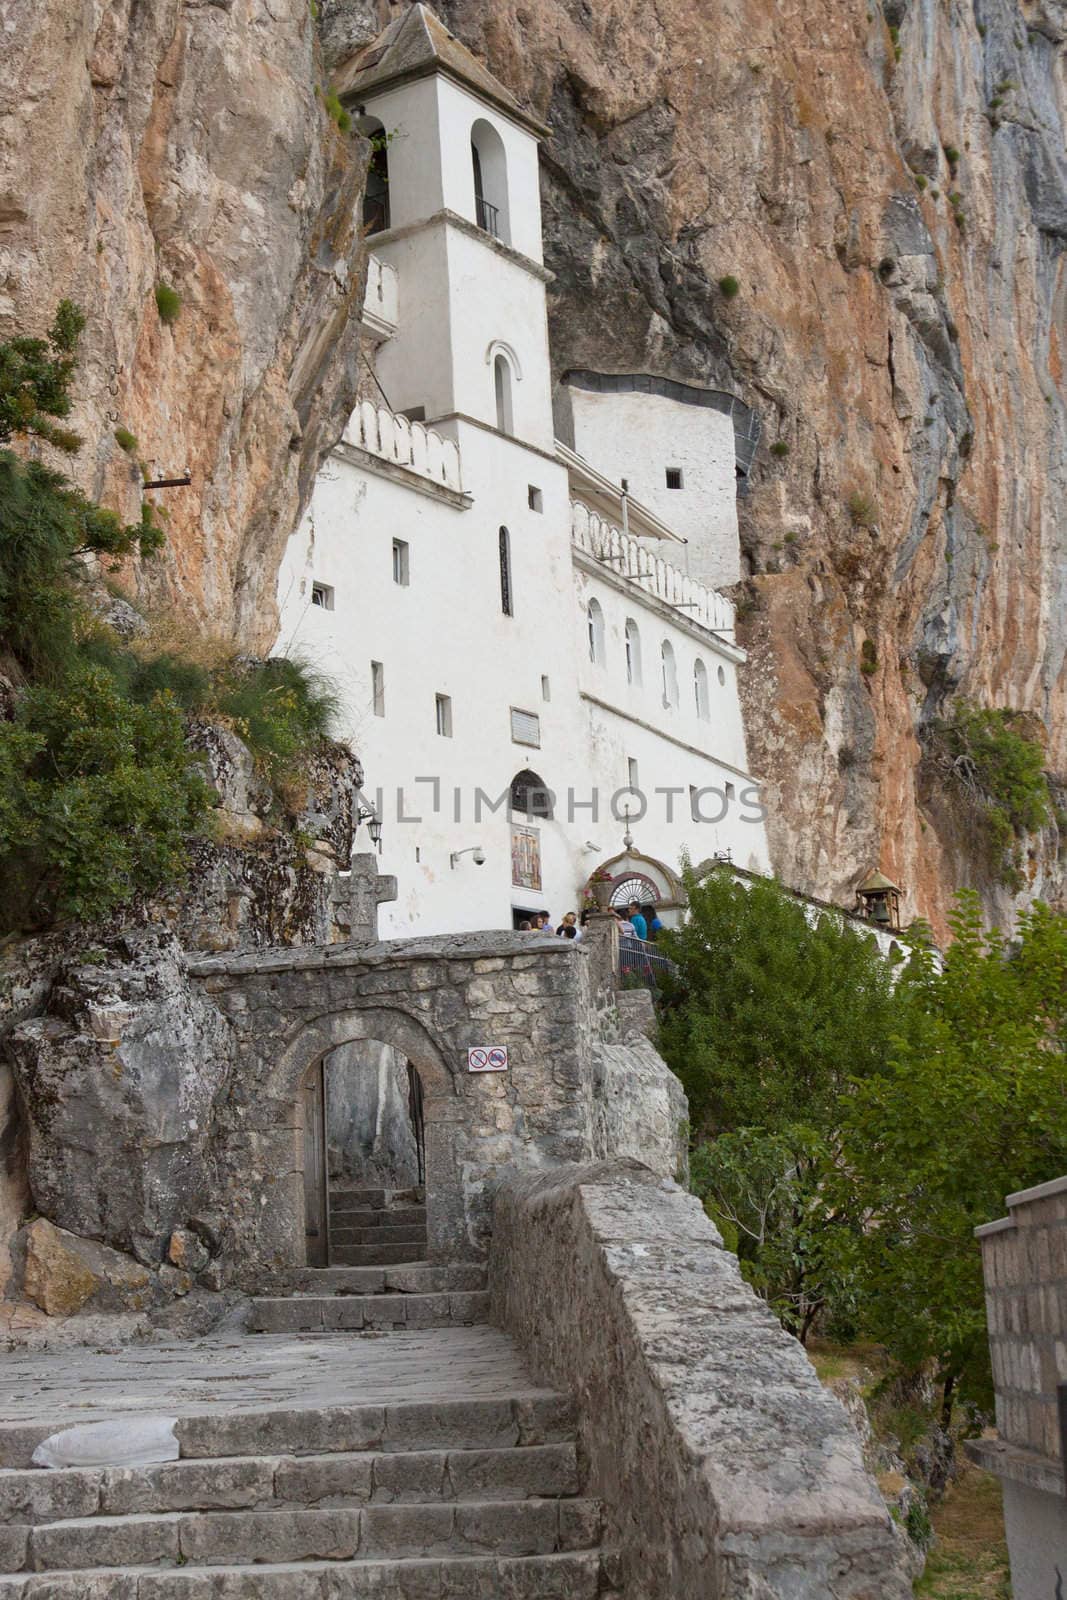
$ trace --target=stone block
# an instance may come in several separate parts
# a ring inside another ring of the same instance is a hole
[[[245,1509],[271,1500],[274,1492],[274,1468],[271,1460],[251,1457],[219,1460],[182,1460],[153,1467],[107,1469],[100,1476],[100,1510],[106,1514],[114,1515],[195,1510]]]
[[[142,1309],[148,1299],[152,1281],[148,1270],[130,1257],[92,1240],[82,1239],[39,1217],[26,1230],[25,1294],[49,1315],[66,1317],[77,1312],[93,1300],[95,1309]]]
[[[411,1504],[373,1504],[365,1509],[362,1515],[362,1552],[366,1555],[402,1555],[406,1557],[441,1554],[449,1550],[451,1545],[456,1508],[448,1503],[429,1504],[415,1503]]]
[[[595,1548],[599,1546],[603,1533],[603,1510],[599,1500],[584,1498],[560,1500],[558,1507],[559,1519],[559,1549],[564,1550],[573,1550]]]
[[[518,1441],[518,1428],[512,1414],[511,1401],[504,1399],[472,1399],[468,1400],[445,1400],[432,1403],[414,1402],[387,1406],[384,1435],[387,1449],[433,1449],[461,1444],[473,1447],[489,1448],[515,1445]]]
[[[458,1505],[455,1509],[454,1543],[456,1548],[476,1553],[547,1554],[556,1550],[558,1541],[558,1503],[554,1500],[517,1500],[509,1502],[474,1502]]]
[[[30,1532],[29,1563],[35,1571],[104,1567],[148,1565],[163,1561],[177,1561],[179,1553],[177,1516],[134,1516],[115,1518],[98,1517],[61,1522],[36,1527]]]
[[[274,1492],[278,1501],[307,1506],[328,1503],[340,1505],[363,1504],[372,1498],[375,1465],[380,1458],[368,1453],[336,1456],[288,1458],[276,1462],[274,1474]]]
[[[378,1504],[437,1501],[450,1497],[449,1481],[446,1472],[448,1457],[444,1451],[429,1450],[416,1452],[381,1453],[373,1458],[373,1501]]]
[[[182,1558],[191,1564],[225,1560],[226,1564],[299,1562],[313,1560],[351,1560],[360,1548],[360,1510],[339,1509],[315,1510],[277,1508],[267,1513],[247,1512],[211,1513],[182,1517],[180,1525],[180,1549]]]
[[[524,1498],[530,1496],[567,1496],[576,1494],[579,1486],[576,1449],[572,1443],[489,1451],[454,1451],[449,1453],[447,1464],[452,1496],[458,1500]]]
[[[345,1453],[380,1447],[386,1425],[386,1412],[383,1406],[370,1405],[321,1409],[305,1408],[272,1411],[191,1416],[179,1420],[177,1430],[183,1458],[198,1457],[264,1455],[299,1455]],[[390,1407],[390,1413],[404,1408]]]
[[[0,1474],[0,1520],[10,1524],[32,1524],[91,1516],[99,1509],[101,1473],[93,1469],[56,1472],[32,1469],[10,1471]]]
[[[26,1525],[8,1524],[0,1524],[0,1572],[17,1572],[26,1564],[29,1541],[30,1530]]]

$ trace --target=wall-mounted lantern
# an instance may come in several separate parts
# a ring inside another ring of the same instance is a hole
[[[900,912],[902,889],[876,869],[870,873],[857,890],[858,912],[872,923],[888,931],[901,931]]]

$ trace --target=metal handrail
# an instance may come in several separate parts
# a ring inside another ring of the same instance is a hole
[[[651,988],[664,976],[678,972],[676,963],[656,948],[655,942],[640,939],[635,935],[623,935],[619,938],[619,974],[635,974],[646,981]]]
[[[476,218],[479,227],[493,236],[499,238],[499,207],[490,203],[480,196],[476,196]]]

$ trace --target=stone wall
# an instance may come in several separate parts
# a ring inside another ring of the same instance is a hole
[[[491,1261],[492,1315],[522,1343],[538,1378],[575,1394],[593,1493],[602,1495],[614,1521],[606,1540],[621,1552],[615,1587],[626,1600],[751,1600],[788,1595],[790,1600],[900,1600],[911,1595],[902,1540],[863,1464],[860,1442],[838,1400],[822,1388],[802,1349],[741,1279],[739,1268],[696,1199],[633,1161],[510,1177],[497,1191]]]
[[[436,1262],[482,1258],[488,1249],[494,1188],[508,1174],[594,1158],[616,1139],[639,1140],[644,1160],[665,1176],[677,1170],[684,1100],[677,1082],[641,1036],[619,1040],[617,1017],[596,1008],[593,948],[520,933],[482,933],[310,951],[281,951],[198,959],[189,965],[196,984],[228,1020],[235,1060],[230,1089],[217,1111],[215,1207],[227,1217],[229,1273],[244,1282],[303,1261],[304,1237],[302,1082],[310,1070],[341,1047],[368,1042],[389,1045],[413,1064],[423,1082],[429,1251]],[[469,1046],[504,1045],[510,1058],[507,1072],[474,1074],[466,1070]],[[629,1117],[619,1103],[621,1085],[628,1080]]]
[[[1056,1389],[1067,1382],[1067,1176],[1007,1197],[1009,1216],[976,1229],[981,1244],[999,1439],[970,1441],[966,1447],[975,1460],[1001,1477],[1015,1600],[1043,1600],[1054,1593],[1057,1576],[1067,1577],[1067,1505]]]

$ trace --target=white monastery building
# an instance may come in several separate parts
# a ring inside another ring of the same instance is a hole
[[[281,650],[301,655],[336,681],[342,696],[342,731],[363,759],[367,806],[382,823],[382,870],[398,875],[400,899],[382,909],[382,936],[515,926],[541,908],[557,920],[582,906],[592,872],[608,868],[616,900],[656,900],[667,922],[678,905],[678,863],[725,854],[746,870],[770,870],[757,781],[748,771],[736,674],[744,668],[731,602],[713,587],[739,577],[736,488],[745,468],[746,408],[727,396],[645,374],[567,373],[553,396],[539,202],[538,141],[546,132],[422,5],[414,5],[345,68],[337,92],[375,148],[365,216],[373,241],[364,314],[366,370],[356,411],[319,477],[308,513],[290,543],[280,578]]]

